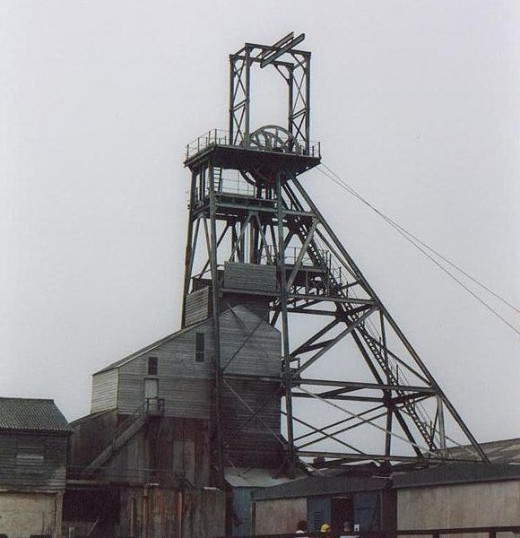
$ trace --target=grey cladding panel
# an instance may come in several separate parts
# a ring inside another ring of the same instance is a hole
[[[117,405],[118,370],[114,369],[93,375],[92,385],[91,413],[95,413],[108,410],[115,409]]]
[[[223,391],[223,417],[224,435],[227,452],[233,464],[242,466],[252,464],[263,466],[275,466],[278,460],[282,445],[280,441],[280,407],[281,403],[280,392],[280,383],[257,381],[246,381],[234,379],[228,379]]]
[[[204,320],[208,318],[210,312],[209,308],[210,300],[210,287],[205,287],[190,294],[186,297],[185,316],[185,325],[189,326]]]
[[[136,374],[121,372],[118,395],[118,412],[122,414],[132,414],[144,406],[144,376]]]
[[[115,409],[122,414],[133,414],[145,405],[145,379],[150,378],[158,380],[158,397],[164,399],[166,416],[207,418],[209,414],[213,373],[214,347],[213,320],[208,320],[180,332],[118,366],[94,376],[92,412]],[[279,379],[281,374],[280,357],[280,333],[247,307],[238,305],[220,315],[222,364],[225,369],[224,375],[240,375],[265,377]],[[149,370],[149,358],[153,356],[153,374]]]
[[[281,339],[280,332],[246,308],[242,306],[238,306],[220,316],[220,330],[222,361],[226,374],[237,374],[276,377],[281,377]]]
[[[166,381],[165,393],[165,411],[167,416],[202,418],[209,418],[210,410],[211,386],[210,381],[206,379],[171,378]]]
[[[226,262],[224,273],[224,288],[238,290],[262,292],[271,293],[276,293],[277,288],[276,273],[276,266],[249,264],[230,262]]]
[[[66,468],[68,435],[54,435],[19,433],[0,433],[0,482],[3,487],[22,487],[36,490],[55,489],[64,489]]]
[[[134,359],[119,368],[118,409],[120,413],[132,414],[144,403],[144,387],[146,378],[158,379],[158,397],[164,399],[166,415],[171,416],[205,418],[209,416],[209,398],[211,393],[208,380],[212,377],[213,344],[212,321],[192,327],[194,328],[183,331],[170,340],[160,345],[152,351]],[[147,368],[149,355],[157,358],[157,375],[148,375]],[[204,342],[203,353],[197,357],[196,350],[197,341]]]

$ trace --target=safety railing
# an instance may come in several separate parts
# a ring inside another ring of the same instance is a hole
[[[416,536],[436,538],[446,538],[459,536],[463,538],[469,535],[477,535],[481,538],[516,538],[520,537],[520,526],[484,526],[480,527],[456,528],[420,529],[413,529],[389,531],[356,531],[351,534],[361,538],[398,538],[402,536]],[[260,534],[242,536],[234,538],[319,538],[325,536],[321,533],[317,532],[306,532],[308,533]],[[222,536],[218,538],[231,538],[228,536]]]
[[[213,129],[200,136],[186,145],[186,160],[212,146],[242,147],[240,148],[248,147],[243,142],[237,143],[231,140],[229,132],[224,130],[217,129]],[[289,153],[320,158],[321,154],[320,142],[312,141],[310,142],[308,152],[304,150],[289,152]],[[273,151],[273,148],[264,148],[255,145],[252,149],[262,151]]]

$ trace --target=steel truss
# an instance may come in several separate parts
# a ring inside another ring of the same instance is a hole
[[[251,98],[252,66],[257,65],[262,69],[270,65],[274,67],[287,83],[288,93],[288,115],[287,130],[303,149],[305,153],[309,154],[310,146],[309,134],[310,126],[310,52],[298,50],[293,48],[303,40],[306,35],[302,34],[295,38],[293,32],[278,42],[271,46],[247,43],[235,54],[230,55],[230,105],[229,132],[232,145],[250,146],[251,140],[250,110]]]
[[[320,156],[308,154],[308,79],[310,54],[289,50],[276,54],[292,43],[286,40],[272,47],[247,45],[231,58],[230,136],[216,139],[188,158],[186,164],[192,170],[192,180],[184,289],[184,301],[201,280],[210,284],[216,345],[214,405],[215,413],[215,466],[222,467],[226,434],[219,423],[219,403],[226,375],[219,356],[219,312],[225,294],[241,292],[225,286],[223,269],[227,262],[275,268],[276,290],[269,293],[250,290],[245,295],[264,299],[269,308],[269,322],[282,332],[281,362],[286,468],[290,473],[297,464],[323,467],[362,463],[384,469],[400,466],[421,466],[450,460],[450,446],[470,445],[465,461],[489,461],[458,413],[300,182],[299,175],[320,163]],[[296,62],[296,70],[304,67],[305,83],[303,113],[297,115],[292,104],[289,113],[289,130],[307,151],[301,154],[280,142],[265,147],[248,145],[249,67],[252,62],[271,62],[278,69],[292,70],[280,58],[289,53]],[[297,128],[294,117],[304,118]]]

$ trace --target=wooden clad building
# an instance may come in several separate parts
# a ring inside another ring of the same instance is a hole
[[[62,500],[65,489],[68,441],[71,431],[65,418],[56,406],[53,400],[16,398],[0,398],[0,534],[8,536],[43,536],[55,538],[61,537]]]
[[[188,529],[198,527],[203,536],[224,535],[226,493],[213,489],[211,464],[212,398],[214,379],[215,330],[213,317],[203,319],[193,307],[192,318],[198,321],[103,369],[93,376],[91,414],[72,423],[73,431],[70,455],[70,477],[64,512],[65,524],[79,535],[91,533],[94,525],[99,536],[135,536],[145,533],[156,538],[167,536],[190,536]],[[280,333],[261,316],[261,309],[239,304],[230,295],[225,309],[219,314],[221,363],[225,376],[222,396],[226,467],[252,467],[277,470],[283,459],[283,446],[280,431],[281,368],[280,363]]]

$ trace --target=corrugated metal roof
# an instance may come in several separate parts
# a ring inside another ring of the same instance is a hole
[[[433,468],[405,473],[401,475],[397,475],[393,477],[393,483],[395,488],[429,487],[434,486],[454,484],[466,484],[484,482],[491,482],[509,480],[520,480],[520,468],[516,465],[501,464],[495,463],[487,464],[476,462],[474,463],[463,463],[459,464],[453,463],[444,464]]]
[[[351,477],[347,476],[337,477],[312,476],[268,488],[255,490],[252,494],[253,500],[268,500],[282,498],[296,498],[323,495],[332,495],[350,492],[373,491],[378,491],[386,488],[389,481],[385,478],[379,478]]]
[[[258,468],[225,468],[225,479],[232,487],[237,488],[245,487],[246,488],[264,488],[282,484],[292,480],[285,477],[276,477],[277,470],[273,470]]]
[[[520,464],[520,438],[511,439],[482,443],[479,444],[492,463],[497,463]],[[461,446],[461,447],[448,448],[449,455],[455,459],[460,458],[466,458],[470,455],[476,455],[476,452],[473,446]]]
[[[0,430],[36,431],[49,432],[70,432],[71,430],[66,419],[55,404],[53,400],[47,399],[5,398],[0,398]]]

